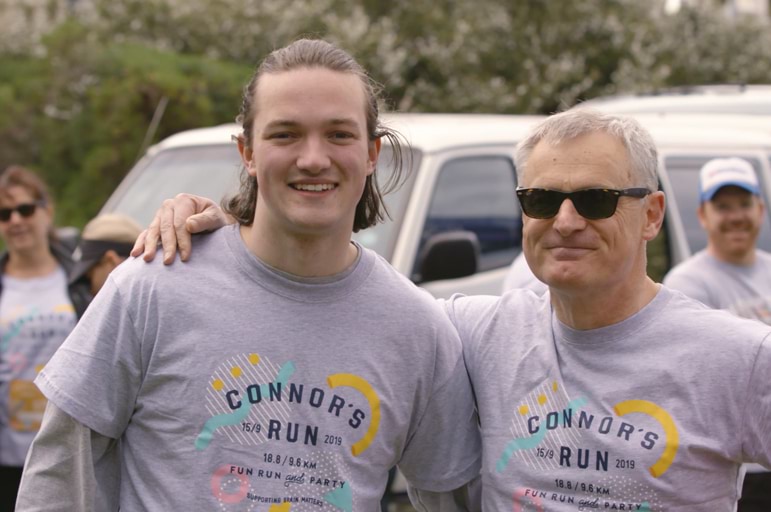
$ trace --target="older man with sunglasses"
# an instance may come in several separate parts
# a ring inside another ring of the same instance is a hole
[[[533,272],[550,290],[540,301],[529,291],[511,291],[500,298],[460,297],[448,302],[448,310],[464,341],[464,352],[477,397],[484,442],[483,505],[485,510],[521,510],[526,506],[548,511],[601,510],[645,510],[732,511],[737,499],[736,477],[742,460],[771,465],[771,329],[715,311],[652,281],[646,274],[646,243],[657,235],[665,214],[665,195],[657,189],[657,152],[651,136],[635,121],[581,109],[552,116],[536,127],[517,149],[518,194],[524,213],[524,253]]]
[[[554,115],[533,129],[517,149],[518,193],[524,212],[524,253],[535,275],[550,288],[542,298],[527,290],[515,290],[498,297],[455,297],[444,304],[463,340],[466,365],[474,386],[483,437],[482,509],[488,511],[550,511],[611,510],[732,512],[737,502],[737,475],[742,461],[771,465],[771,328],[709,308],[655,282],[646,275],[646,243],[657,235],[665,214],[665,195],[657,189],[657,152],[651,136],[635,121],[581,109]],[[164,220],[181,227],[191,204],[178,200],[177,220]],[[176,236],[167,229],[163,238],[167,245]],[[158,237],[155,227],[148,242]]]

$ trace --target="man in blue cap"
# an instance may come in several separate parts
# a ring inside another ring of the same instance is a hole
[[[756,244],[765,212],[765,207],[761,197],[757,178],[752,165],[745,160],[735,157],[714,159],[706,163],[700,171],[701,203],[698,210],[699,221],[707,234],[707,247],[671,270],[664,280],[664,284],[679,290],[713,308],[729,310],[740,316],[759,319],[771,325],[771,254],[757,248]]]
[[[664,284],[680,291],[713,308],[728,310],[739,316],[756,319],[771,325],[771,254],[755,247],[765,213],[757,177],[752,165],[744,159],[734,157],[713,159],[706,163],[700,171],[700,185],[701,203],[698,210],[699,221],[707,234],[707,247],[671,270],[664,279]],[[747,465],[739,512],[764,511],[771,510],[771,474],[758,465]]]

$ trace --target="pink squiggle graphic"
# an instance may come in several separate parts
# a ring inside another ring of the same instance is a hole
[[[513,499],[513,512],[522,512],[522,501],[525,497],[528,489],[520,488],[514,492]],[[528,495],[527,497],[532,504],[536,506],[536,512],[545,512],[542,502],[540,498],[536,496]]]

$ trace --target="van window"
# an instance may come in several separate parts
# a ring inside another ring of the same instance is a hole
[[[422,160],[422,154],[418,149],[404,147],[402,151],[403,165],[402,185],[383,196],[384,204],[388,214],[384,221],[366,229],[353,234],[352,238],[363,246],[373,250],[390,261],[400,231],[408,201],[413,187],[415,176]],[[392,158],[393,154],[391,147],[384,145],[379,156],[377,168],[378,182],[383,192],[391,179],[394,169]]]
[[[698,220],[697,211],[700,204],[699,179],[699,170],[710,159],[721,157],[737,156],[745,159],[752,164],[757,175],[762,178],[760,162],[757,158],[733,154],[735,155],[687,156],[669,156],[665,158],[665,165],[676,199],[682,218],[688,244],[692,253],[702,250],[706,247],[707,237]],[[758,247],[767,251],[771,251],[771,233],[770,218],[765,218],[757,243]],[[765,203],[769,204],[768,198],[764,198]],[[765,213],[769,213],[768,207]]]
[[[439,173],[421,238],[418,254],[431,236],[447,231],[464,230],[475,233],[479,241],[481,250],[480,271],[502,267],[511,263],[521,247],[522,227],[521,215],[515,192],[516,185],[514,167],[512,160],[506,157],[491,156],[460,158],[451,160],[444,164]]]
[[[237,191],[240,168],[240,157],[235,143],[184,147],[160,151],[140,163],[140,168],[132,170],[133,180],[127,183],[120,196],[111,211],[122,213],[132,217],[142,226],[147,226],[163,201],[183,192],[204,196],[219,202],[224,195]]]

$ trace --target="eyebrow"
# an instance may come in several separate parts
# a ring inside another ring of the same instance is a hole
[[[265,128],[267,129],[284,128],[293,128],[301,126],[300,122],[289,119],[278,119],[268,123]],[[359,128],[359,124],[354,118],[334,118],[325,122],[325,124],[336,126],[349,125]]]

